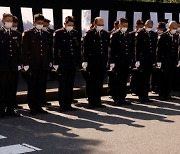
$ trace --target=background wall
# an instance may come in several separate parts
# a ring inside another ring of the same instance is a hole
[[[141,19],[145,21],[150,18],[154,20],[155,24],[159,21],[166,19],[180,21],[180,4],[174,3],[176,4],[160,3],[148,3],[128,2],[124,2],[112,0],[99,0],[95,1],[89,0],[90,1],[84,0],[0,0],[0,19],[3,12],[10,12],[19,18],[20,25],[19,26],[19,30],[22,31],[31,27],[32,27],[33,15],[37,13],[43,13],[47,18],[51,19],[51,26],[56,29],[62,27],[63,23],[63,20],[66,15],[74,15],[76,20],[76,29],[84,33],[89,27],[91,21],[93,21],[94,17],[101,15],[105,20],[105,29],[110,31],[113,27],[113,23],[116,19],[122,17],[126,17],[128,20],[129,18],[130,26],[129,30],[132,30],[134,27],[134,23],[136,19]]]

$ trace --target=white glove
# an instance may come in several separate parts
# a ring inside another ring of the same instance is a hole
[[[87,62],[83,62],[82,64],[82,68],[85,69],[87,68],[88,64]]]
[[[53,67],[55,70],[56,72],[58,69],[59,65],[53,65]]]
[[[19,71],[23,68],[21,66],[18,66],[18,71]]]
[[[27,64],[25,67],[24,65],[24,70],[27,71],[28,71],[29,67]]]
[[[137,61],[135,64],[136,68],[140,67],[140,61]]]
[[[161,62],[157,62],[157,67],[160,68],[161,68],[162,64]]]
[[[51,63],[50,62],[49,67],[52,67],[54,65]]]
[[[180,67],[180,61],[178,61],[178,63],[177,67]]]
[[[115,63],[111,63],[110,66],[110,70],[112,71],[115,66]]]

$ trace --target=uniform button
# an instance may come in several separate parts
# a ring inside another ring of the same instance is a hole
[[[12,47],[11,44],[10,47]]]
[[[9,41],[10,43],[12,42],[10,41]]]
[[[41,42],[42,44],[42,39]]]
[[[101,46],[103,46],[102,43]]]
[[[42,53],[41,56],[43,55]]]
[[[72,42],[72,40],[69,41]]]
[[[43,51],[42,48],[41,51]]]
[[[103,52],[100,53],[103,54]]]
[[[73,51],[73,49],[70,50]]]
[[[71,55],[74,55],[74,53],[71,53]]]
[[[103,50],[103,48],[100,49]]]
[[[9,51],[12,52],[12,50]]]
[[[12,53],[10,56],[12,57]]]

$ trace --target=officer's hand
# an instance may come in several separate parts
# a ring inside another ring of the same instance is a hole
[[[138,68],[140,67],[140,61],[138,61],[135,63],[135,67]]]
[[[18,70],[19,72],[22,68],[23,67],[19,65],[18,68]]]
[[[179,60],[177,67],[180,67],[180,62]]]
[[[50,68],[54,66],[53,65],[51,62],[49,65]]]
[[[87,62],[83,62],[82,64],[82,68],[85,69],[87,68],[88,64]]]
[[[161,68],[162,64],[161,62],[157,62],[157,67],[160,68]]]
[[[110,70],[112,71],[115,66],[115,63],[111,63],[110,66]]]
[[[24,65],[24,70],[27,71],[28,71],[29,67],[27,64],[25,67]]]
[[[55,70],[56,72],[58,69],[59,65],[53,65],[53,67]]]

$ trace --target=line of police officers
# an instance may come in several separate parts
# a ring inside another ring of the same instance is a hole
[[[17,18],[9,14],[4,14],[2,20],[3,26],[0,30],[0,118],[7,115],[17,117],[22,116],[13,109],[19,107],[16,103],[16,96],[18,77],[18,70],[22,72],[28,83],[28,103],[31,115],[35,115],[39,113],[49,113],[41,108],[46,103],[46,85],[48,72],[54,72],[59,82],[59,96],[60,112],[71,111],[76,110],[71,106],[73,99],[73,87],[77,68],[82,68],[81,71],[86,83],[86,91],[88,99],[88,108],[103,108],[101,101],[101,93],[106,72],[108,70],[110,94],[116,105],[129,105],[132,103],[125,100],[127,92],[127,82],[131,73],[131,91],[139,97],[139,102],[144,103],[150,101],[148,97],[148,93],[150,89],[150,81],[155,81],[151,84],[158,89],[157,91],[162,99],[170,99],[169,95],[172,88],[172,83],[176,66],[180,66],[179,47],[179,34],[176,33],[178,24],[174,21],[170,22],[167,32],[165,29],[165,23],[159,23],[157,32],[152,32],[153,21],[147,19],[145,26],[141,20],[137,20],[136,30],[130,33],[128,31],[128,20],[123,18],[115,22],[115,27],[111,33],[109,33],[103,29],[104,23],[103,19],[100,17],[95,18],[93,25],[82,40],[79,32],[75,30],[74,22],[74,17],[70,16],[65,18],[64,27],[55,31],[49,28],[49,20],[45,19],[41,13],[34,16],[34,27],[26,31],[21,35],[17,30]],[[160,69],[157,83],[157,74],[152,75],[154,67]]]

